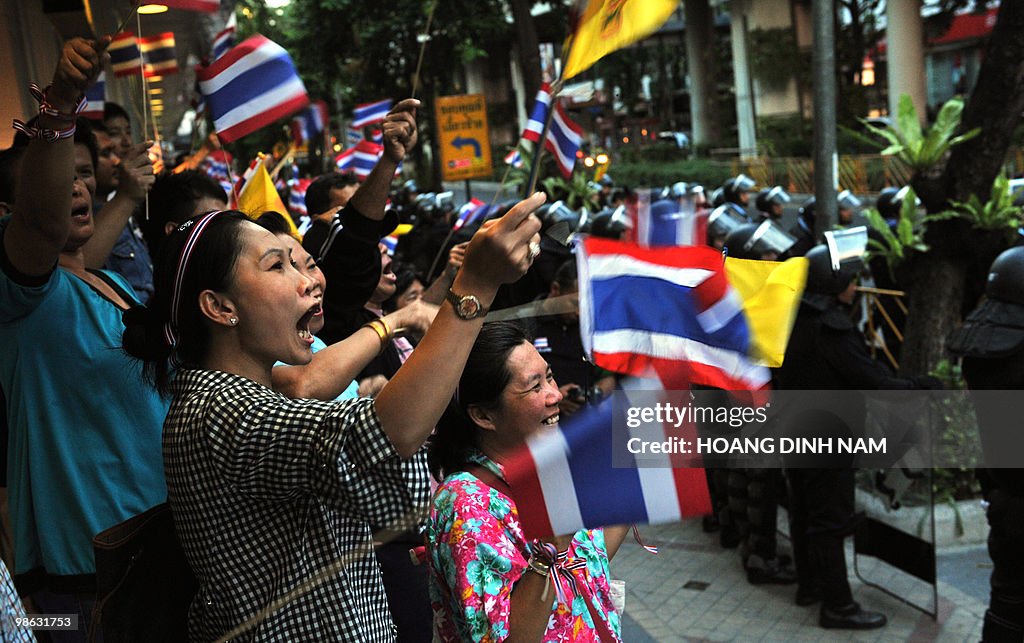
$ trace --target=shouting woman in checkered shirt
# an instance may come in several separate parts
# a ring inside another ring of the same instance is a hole
[[[311,360],[309,323],[320,302],[312,295],[316,283],[299,272],[281,240],[237,212],[214,212],[188,219],[168,239],[157,264],[151,307],[128,316],[124,348],[146,362],[146,371],[158,387],[174,395],[164,428],[163,447],[170,502],[183,548],[200,585],[189,614],[190,640],[207,641],[229,635],[235,640],[280,641],[390,641],[394,634],[379,570],[372,554],[369,523],[395,524],[410,514],[412,493],[403,480],[400,459],[412,456],[428,437],[453,393],[488,306],[500,286],[524,275],[538,248],[539,221],[531,214],[545,199],[538,193],[474,236],[448,299],[415,352],[375,400],[333,402],[288,399],[272,390],[271,369],[276,361],[303,365]],[[374,190],[375,182],[388,179],[415,138],[415,99],[399,103],[385,121],[386,154],[351,203],[362,213],[383,211],[386,190]],[[339,573],[322,572],[339,561],[347,562]],[[378,327],[382,345],[390,339],[390,329]]]

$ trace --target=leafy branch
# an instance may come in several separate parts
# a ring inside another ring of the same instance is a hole
[[[928,223],[956,218],[958,213],[950,211],[934,214],[928,214],[918,208],[916,193],[909,187],[903,199],[898,219],[893,226],[884,219],[877,209],[868,209],[864,213],[871,227],[876,234],[869,236],[868,247],[870,255],[884,257],[891,274],[912,252],[928,252],[929,247],[924,240]]]
[[[1015,204],[1015,199],[1022,189],[1011,190],[1009,179],[1001,174],[994,179],[989,200],[983,203],[976,194],[971,194],[967,202],[951,201],[953,214],[970,222],[974,228],[992,231],[1005,231],[1011,238],[1022,225],[1022,208]]]
[[[942,106],[934,124],[924,130],[921,126],[916,110],[910,97],[903,93],[899,99],[896,122],[884,128],[873,125],[864,119],[860,119],[867,130],[889,144],[880,152],[884,155],[895,155],[916,171],[925,172],[937,166],[952,147],[975,137],[981,132],[981,128],[975,128],[959,136],[953,136],[960,123],[964,107],[963,101],[958,98],[951,99]]]

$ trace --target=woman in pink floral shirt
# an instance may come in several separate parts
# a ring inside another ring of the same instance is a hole
[[[560,599],[552,589],[550,559],[541,543],[529,543],[523,536],[516,507],[503,480],[502,458],[523,444],[529,435],[557,428],[560,394],[549,369],[522,329],[511,323],[485,324],[463,371],[456,399],[438,427],[430,454],[435,475],[446,475],[435,496],[427,531],[432,574],[431,591],[437,633],[442,641],[621,641],[621,623],[610,598],[608,562],[625,536],[625,527],[580,531],[571,536],[552,539],[553,549],[567,553],[576,590],[560,575],[564,594]]]

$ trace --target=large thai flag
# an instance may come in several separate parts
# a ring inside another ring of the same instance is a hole
[[[147,78],[172,74],[179,72],[174,36],[173,32],[165,32],[155,36],[138,39],[139,46],[143,59],[143,74]]]
[[[230,142],[294,113],[309,104],[306,90],[287,52],[277,44],[261,35],[255,35],[237,46],[207,67],[198,68],[196,73],[217,133],[222,141]]]
[[[350,127],[351,128],[347,128],[346,135],[347,147],[351,148],[357,145],[357,144],[364,139],[362,131],[354,129]]]
[[[669,389],[683,389],[689,384],[699,384],[729,390],[759,390],[771,380],[769,370],[751,361],[751,335],[740,297],[727,281],[722,254],[709,247],[644,248],[635,244],[590,237],[577,250],[581,336],[584,348],[598,366],[620,373],[644,377],[656,373]]]
[[[685,201],[681,204],[673,199],[663,199],[651,202],[647,194],[642,194],[636,204],[635,224],[636,240],[641,246],[649,247],[666,246],[687,246],[704,245],[706,241],[706,228],[707,216],[706,212],[698,213],[693,206],[692,201]]]
[[[85,95],[86,101],[84,108],[80,115],[91,120],[103,120],[105,104],[105,91],[106,79],[105,72],[101,72],[92,86],[88,88]]]
[[[546,149],[553,154],[563,175],[568,178],[572,175],[577,153],[582,143],[583,129],[571,120],[560,105],[555,104],[555,112],[544,143]],[[534,107],[521,137],[534,142],[540,140],[552,101],[549,84],[544,83],[538,93]]]
[[[216,60],[226,53],[235,45],[236,33],[236,18],[233,10],[228,19],[224,28],[216,36],[213,43],[212,52],[212,59]]]
[[[528,539],[570,534],[581,529],[631,523],[650,524],[670,522],[711,513],[711,505],[704,468],[683,468],[672,456],[665,455],[660,462],[652,462],[650,454],[645,454],[642,466],[624,466],[619,458],[632,457],[622,443],[618,444],[612,429],[614,406],[610,398],[599,407],[586,409],[568,419],[555,432],[545,432],[531,437],[524,448],[503,463],[506,480],[513,493],[524,534]],[[613,448],[616,454],[617,466],[613,466]],[[625,417],[618,420],[625,427]]]
[[[357,105],[354,110],[351,127],[356,128],[362,128],[383,121],[392,106],[392,99],[387,99],[372,103]]]
[[[142,63],[142,57],[136,37],[133,32],[122,32],[115,35],[107,49],[110,56],[110,63],[115,76],[122,77],[141,73]]]
[[[220,7],[220,0],[160,0],[159,4],[162,4],[170,8],[202,12],[207,13],[215,13],[219,11]]]

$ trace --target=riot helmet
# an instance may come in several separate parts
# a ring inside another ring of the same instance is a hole
[[[1024,247],[1015,247],[1002,252],[993,262],[989,270],[986,286],[986,293],[990,298],[1014,304],[1024,305]]]
[[[901,189],[894,187],[887,187],[880,191],[879,195],[876,201],[876,208],[881,216],[888,221],[899,219],[902,202],[902,198],[897,198]]]
[[[749,201],[748,191],[756,185],[752,178],[740,173],[738,176],[728,179],[722,186],[725,201],[734,203],[745,206]]]
[[[843,190],[837,196],[837,206],[839,223],[842,225],[847,225],[851,223],[856,210],[861,207],[862,202],[848,190]]]
[[[614,209],[608,207],[599,212],[594,216],[590,226],[590,233],[594,236],[619,240],[632,227],[632,223],[627,216],[624,206],[620,206]]]
[[[746,220],[742,219],[733,209],[725,205],[720,205],[713,210],[708,217],[707,224],[707,245],[717,248],[721,248],[727,236],[735,229],[745,224]]]
[[[719,187],[712,191],[710,195],[710,199],[711,207],[716,208],[722,205],[726,202],[723,187]]]
[[[863,258],[868,238],[867,229],[863,226],[846,230],[825,232],[825,244],[820,244],[809,250],[806,256],[808,260],[808,274],[805,292],[810,294],[837,295],[844,291],[865,265]]]
[[[542,224],[542,232],[546,232],[555,225],[564,222],[568,225],[570,232],[575,232],[578,228],[580,217],[579,213],[568,207],[563,201],[559,200],[552,203],[543,205],[535,214],[540,220]]]
[[[769,219],[758,224],[752,223],[739,226],[728,233],[725,239],[724,246],[728,256],[743,259],[775,261],[792,247],[796,240]]]
[[[814,230],[816,212],[816,200],[813,196],[806,200],[799,210],[798,213],[799,218],[810,232]]]
[[[756,198],[755,203],[757,209],[772,218],[780,218],[782,214],[782,206],[791,201],[791,197],[782,187],[777,185],[769,189],[761,190]]]

